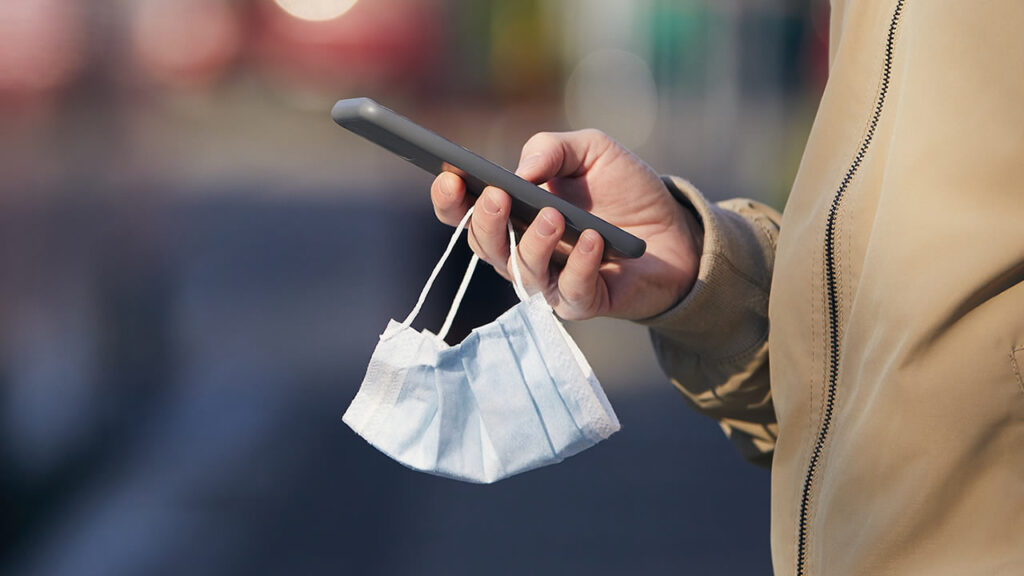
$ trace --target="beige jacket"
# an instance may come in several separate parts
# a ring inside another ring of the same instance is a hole
[[[1024,94],[1024,0],[832,0],[830,77],[784,216],[748,200],[710,204],[684,180],[669,179],[671,189],[701,215],[706,233],[698,285],[677,307],[648,322],[661,364],[674,383],[699,410],[715,418],[747,457],[772,464],[772,546],[775,575],[1024,574]]]

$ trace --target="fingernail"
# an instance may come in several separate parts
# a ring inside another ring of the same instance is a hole
[[[582,253],[587,254],[593,252],[596,247],[596,242],[592,235],[584,233],[580,237],[578,243],[578,247]]]
[[[538,164],[541,158],[541,154],[537,153],[526,157],[519,164],[516,170],[516,174],[520,174],[527,172]]]
[[[454,196],[451,183],[449,178],[442,178],[440,184],[440,189],[444,197],[451,200]]]
[[[483,206],[485,212],[491,215],[496,215],[500,213],[500,208],[491,196],[485,193],[481,199]]]
[[[536,220],[534,226],[538,235],[542,237],[548,237],[555,233],[556,229],[555,223],[551,219],[550,215],[546,212],[542,212]]]

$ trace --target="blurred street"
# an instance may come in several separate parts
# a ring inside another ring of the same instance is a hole
[[[599,446],[560,464],[489,486],[465,485],[412,472],[380,454],[342,424],[340,416],[358,387],[376,339],[388,316],[404,316],[447,237],[443,225],[419,226],[423,211],[386,209],[363,202],[263,203],[224,201],[141,212],[102,204],[3,216],[3,270],[27,270],[30,275],[5,279],[4,304],[37,312],[19,322],[6,313],[5,341],[22,334],[17,357],[5,361],[7,382],[32,382],[33,386],[7,387],[4,405],[5,461],[23,465],[20,476],[5,476],[8,533],[7,566],[12,574],[106,574],[321,573],[381,574],[662,573],[685,567],[693,572],[763,573],[768,561],[768,474],[743,463],[712,422],[693,414],[652,365],[629,374],[613,365],[646,343],[642,328],[625,326],[596,343],[586,322],[572,326],[623,421],[623,431]],[[490,270],[479,272],[455,329],[462,334],[513,304],[511,290]],[[460,273],[453,264],[424,314],[423,325],[439,325]]]
[[[604,318],[569,325],[622,421],[621,433],[566,462],[488,486],[465,485],[408,470],[374,450],[340,421],[387,319],[407,314],[451,232],[435,220],[427,195],[431,177],[335,126],[328,111],[339,97],[367,96],[512,169],[524,140],[537,131],[601,127],[661,172],[686,176],[715,200],[742,194],[781,207],[791,183],[824,77],[827,2],[642,1],[382,0],[306,2],[262,0],[6,0],[0,7],[0,479],[0,575],[249,574],[769,574],[769,474],[744,462],[713,422],[694,413],[657,368],[645,328]],[[509,285],[485,266],[477,272],[448,341],[454,343],[516,302]],[[438,328],[470,254],[461,245],[431,295],[416,327]],[[310,6],[336,7],[335,12],[309,13]]]

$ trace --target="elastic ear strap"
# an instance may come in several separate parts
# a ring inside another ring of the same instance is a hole
[[[510,260],[513,277],[514,279],[513,286],[517,295],[521,301],[525,301],[529,299],[528,295],[521,277],[518,261],[517,248],[514,231],[510,220],[507,224],[510,242]]]
[[[450,329],[469,284],[475,269],[479,261],[479,257],[474,253],[468,266],[443,325],[438,335],[441,340],[445,339]]]
[[[444,264],[450,255],[462,232],[465,228],[473,212],[473,208],[471,206],[456,228],[448,244],[446,249],[430,275],[422,291],[414,308],[402,323],[402,327],[409,327],[419,313],[432,286]],[[471,262],[471,266],[475,265]]]
[[[442,340],[446,338],[470,282],[472,276],[479,261],[479,256],[474,253],[468,266],[443,325],[438,335]],[[516,245],[514,233],[510,222],[508,226],[510,234],[510,254],[512,258],[513,274],[515,280],[514,285],[517,295],[522,299],[528,298],[526,291],[521,278],[516,253]]]

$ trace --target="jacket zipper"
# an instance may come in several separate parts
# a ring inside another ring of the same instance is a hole
[[[898,0],[888,31],[881,84],[869,126],[854,158],[833,197],[827,219],[825,239],[825,270],[828,308],[829,342],[827,388],[822,421],[805,475],[800,503],[797,544],[796,576],[806,575],[809,510],[814,482],[831,425],[836,402],[840,357],[839,303],[836,254],[838,214],[847,189],[860,167],[869,149],[884,107],[890,81],[895,37],[905,0]]]

